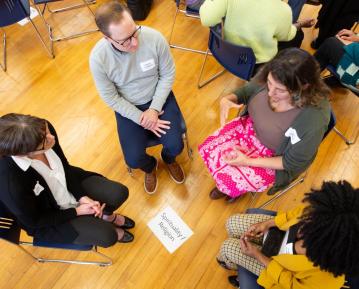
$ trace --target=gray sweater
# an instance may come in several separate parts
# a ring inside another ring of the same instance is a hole
[[[175,75],[175,66],[166,40],[161,33],[148,27],[142,26],[141,31],[138,38],[139,44],[137,51],[133,53],[121,52],[117,50],[105,39],[101,39],[94,47],[90,55],[90,67],[98,92],[107,105],[124,117],[129,118],[138,124],[142,111],[135,107],[152,101],[150,107],[160,112],[171,90]]]

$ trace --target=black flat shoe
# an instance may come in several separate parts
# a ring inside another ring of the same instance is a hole
[[[131,233],[125,230],[124,229],[124,234],[122,238],[119,240],[117,241],[120,243],[128,243],[133,241],[134,239],[134,235]]]
[[[231,269],[227,267],[226,263],[224,261],[220,261],[217,257],[216,259],[217,263],[222,267],[227,270],[231,270]]]
[[[125,221],[123,225],[119,226],[119,228],[126,229],[130,229],[135,227],[135,221],[130,218],[126,216],[124,216]]]
[[[110,222],[113,223],[116,227],[124,229],[130,229],[134,227],[135,227],[135,221],[134,221],[130,218],[126,216],[122,216],[124,217],[124,224],[122,225],[117,225],[116,223],[117,217],[120,215],[115,214],[115,216],[113,220]]]
[[[318,43],[317,39],[314,39],[310,44],[311,48],[316,49],[318,49],[320,45]]]
[[[237,288],[239,288],[239,281],[237,279],[237,275],[232,275],[234,276],[228,276],[228,280],[231,285]]]

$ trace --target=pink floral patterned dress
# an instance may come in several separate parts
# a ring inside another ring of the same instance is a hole
[[[219,190],[224,193],[233,198],[249,192],[261,192],[265,190],[273,184],[275,180],[275,170],[263,168],[247,166],[232,166],[225,163],[223,159],[224,155],[231,151],[236,147],[239,147],[240,151],[251,158],[266,157],[271,157],[275,153],[260,143],[256,136],[253,125],[252,119],[248,116],[236,118],[205,139],[203,143],[199,145],[199,152],[205,163],[209,171],[213,177]]]

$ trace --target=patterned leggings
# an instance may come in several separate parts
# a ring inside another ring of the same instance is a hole
[[[245,268],[258,276],[264,268],[264,266],[254,258],[246,255],[242,253],[239,240],[242,235],[246,232],[251,225],[274,218],[272,216],[260,214],[237,214],[230,217],[227,222],[226,227],[229,237],[228,239],[224,241],[221,247],[218,259],[226,263],[227,267],[234,270],[237,270],[237,266],[239,265]],[[262,237],[257,240],[253,241],[256,246],[260,248],[263,241]]]

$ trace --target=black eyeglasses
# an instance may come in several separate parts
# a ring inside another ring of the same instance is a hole
[[[128,47],[131,43],[133,38],[137,38],[139,33],[140,33],[141,29],[141,26],[138,26],[136,29],[129,37],[122,41],[117,41],[111,38],[110,39],[115,42],[115,43],[124,47]]]

